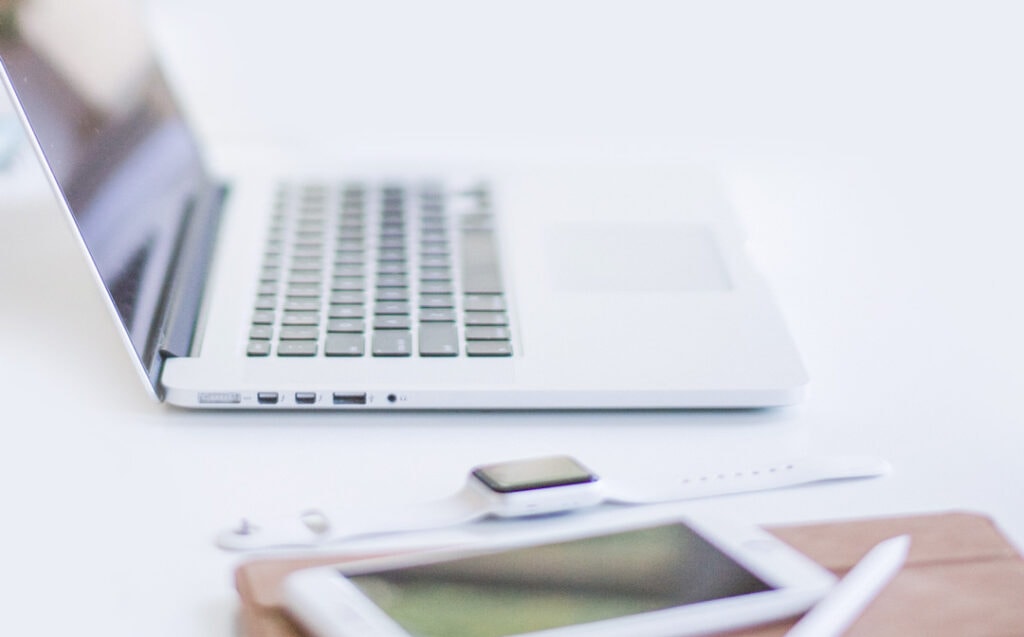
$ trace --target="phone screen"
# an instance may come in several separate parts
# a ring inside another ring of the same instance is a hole
[[[768,590],[772,588],[687,526],[675,523],[666,525],[491,554],[347,577],[355,586],[406,631],[416,637],[500,637],[614,618]]]

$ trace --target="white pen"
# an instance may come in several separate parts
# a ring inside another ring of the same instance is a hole
[[[868,552],[825,598],[812,609],[786,633],[786,637],[838,637],[851,625],[873,599],[897,573],[905,561],[910,545],[910,535],[901,535],[881,542]]]

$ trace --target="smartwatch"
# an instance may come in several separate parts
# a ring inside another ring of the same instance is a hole
[[[607,504],[651,504],[789,487],[831,480],[874,477],[888,473],[890,464],[879,458],[846,456],[807,458],[738,471],[684,476],[661,484],[639,485],[611,485],[572,456],[560,455],[509,461],[479,466],[471,470],[462,489],[450,497],[389,512],[377,511],[354,517],[350,514],[330,515],[318,509],[306,511],[296,516],[256,524],[247,520],[218,536],[217,544],[228,551],[274,548],[309,548],[364,536],[444,528],[488,517],[517,518],[555,514]]]

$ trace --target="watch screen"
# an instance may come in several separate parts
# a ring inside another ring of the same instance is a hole
[[[495,492],[508,493],[528,490],[593,482],[599,479],[596,475],[568,455],[543,458],[506,462],[478,467],[471,473]]]
[[[671,524],[655,527],[459,559],[348,577],[349,581],[392,620],[414,637],[503,637],[611,619],[769,590],[770,586],[685,525]]]

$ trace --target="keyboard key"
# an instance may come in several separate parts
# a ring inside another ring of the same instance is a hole
[[[447,268],[422,268],[419,275],[421,283],[434,282],[448,282],[452,281],[452,276],[451,269]]]
[[[365,268],[361,265],[343,265],[339,266],[336,266],[332,275],[339,277],[363,277],[365,274]]]
[[[468,311],[499,312],[503,312],[507,310],[505,299],[503,295],[477,295],[466,295],[464,299],[464,309]]]
[[[388,262],[379,264],[376,272],[380,275],[406,275],[408,271],[406,263],[404,262]]]
[[[323,250],[322,246],[306,246],[296,245],[293,249],[292,256],[301,257],[306,257],[319,259],[323,259]]]
[[[467,340],[477,341],[482,340],[510,340],[510,330],[506,327],[470,326],[465,328],[465,336]]]
[[[378,243],[378,247],[382,249],[400,249],[404,250],[405,246],[405,240],[404,236],[383,237]]]
[[[319,297],[321,293],[321,285],[317,284],[290,284],[286,289],[286,295],[290,297]]]
[[[276,296],[258,296],[255,305],[255,309],[265,311],[274,310],[276,306]]]
[[[297,272],[293,270],[289,276],[289,284],[313,284],[318,286],[322,284],[322,275],[318,272],[301,271]]]
[[[378,252],[378,261],[382,262],[405,262],[405,250],[385,249]]]
[[[272,325],[275,321],[276,316],[274,312],[266,311],[257,311],[253,313],[252,323],[256,325]]]
[[[408,288],[386,288],[384,289],[377,289],[375,296],[375,300],[389,302],[403,302],[408,301],[410,296]]]
[[[374,333],[372,351],[374,356],[411,356],[411,333],[407,330],[382,330]]]
[[[342,235],[336,239],[334,244],[335,252],[348,253],[362,252],[365,247],[365,239],[361,236],[348,236]]]
[[[282,324],[288,326],[314,326],[319,324],[319,313],[315,312],[286,312],[282,318]]]
[[[345,238],[350,232],[361,235],[365,232],[365,214],[355,207],[344,207],[336,219],[338,226],[338,232],[340,237]]]
[[[286,326],[281,329],[279,336],[280,340],[317,340],[319,337],[319,328],[314,326]]]
[[[308,297],[288,298],[284,304],[284,310],[288,312],[297,311],[319,311],[321,304],[320,299]]]
[[[408,277],[402,275],[382,275],[377,277],[377,288],[404,288],[409,286]]]
[[[450,266],[449,260],[446,256],[434,255],[429,255],[422,257],[419,264],[423,267],[443,267],[445,268]]]
[[[375,305],[374,312],[377,315],[409,315],[411,311],[410,303],[406,302],[382,302]]]
[[[334,259],[334,263],[336,266],[347,265],[360,265],[366,262],[365,256],[361,251],[357,252],[348,252],[338,251]]]
[[[411,319],[407,316],[377,316],[374,321],[374,326],[375,330],[407,330],[411,328]]]
[[[317,352],[317,341],[282,341],[278,343],[277,354],[284,357],[303,356],[315,356]]]
[[[507,316],[501,312],[479,312],[471,311],[465,313],[465,325],[470,326],[508,326],[508,321]]]
[[[270,342],[265,340],[255,340],[249,342],[247,349],[247,355],[251,357],[263,357],[269,355],[271,348]]]
[[[336,241],[334,245],[335,252],[356,252],[363,251],[365,247],[365,231],[361,228],[348,227],[342,229],[343,233]]]
[[[324,264],[320,262],[315,263],[294,263],[289,267],[288,271],[290,275],[297,275],[322,272],[324,268]]]
[[[260,275],[260,282],[275,283],[280,280],[281,271],[279,267],[268,267],[270,266],[262,268]]]
[[[455,311],[451,309],[424,309],[420,311],[419,317],[421,322],[455,322],[457,317]]]
[[[363,356],[365,352],[365,338],[360,334],[330,334],[326,339],[324,351],[326,356]]]
[[[326,326],[329,333],[361,333],[365,331],[365,321],[361,319],[331,319]]]
[[[457,356],[459,350],[457,329],[454,323],[424,323],[419,326],[419,352],[421,356]]]
[[[356,319],[365,317],[365,308],[361,305],[331,305],[329,309],[328,315],[330,319]]]
[[[421,245],[420,252],[421,256],[442,256],[446,257],[450,256],[450,248],[447,242],[439,242],[435,243],[425,243]]]
[[[436,244],[448,241],[448,234],[445,228],[424,228],[421,230],[420,239],[421,244]]]
[[[432,281],[430,282],[425,282],[420,284],[420,292],[423,294],[452,294],[454,291],[453,285],[447,281]]]
[[[273,333],[273,328],[269,325],[255,325],[250,328],[249,336],[250,340],[271,340]]]
[[[332,292],[330,299],[331,305],[350,304],[358,305],[366,303],[366,295],[361,292],[348,292]]]
[[[365,280],[361,277],[334,277],[332,280],[332,291],[339,291],[343,292],[348,291],[363,291],[365,288]]]
[[[468,341],[466,344],[466,353],[470,356],[505,357],[513,355],[510,341]]]
[[[449,309],[454,307],[454,296],[446,294],[422,294],[419,300],[419,307],[429,309]]]

